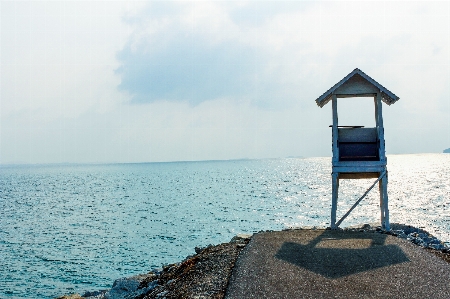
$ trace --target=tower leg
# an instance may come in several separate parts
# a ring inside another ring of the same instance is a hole
[[[385,219],[385,215],[384,210],[385,212],[384,205],[384,196],[382,180],[384,179],[381,179],[378,184],[379,184],[379,188],[380,204],[379,202],[380,208],[380,222],[383,229],[384,227]]]
[[[337,229],[336,222],[337,201],[338,197],[339,181],[338,177],[338,173],[333,172],[332,175],[332,198],[331,217],[331,221],[330,225],[331,229]]]
[[[388,200],[387,185],[388,180],[387,175],[387,170],[386,173],[384,177],[379,181],[380,204],[380,209],[381,215],[380,219],[382,228],[387,230],[389,231],[390,230],[389,217]]]
[[[388,194],[387,190],[388,178],[388,173],[386,170],[386,173],[383,179],[382,178],[383,192],[384,210],[384,227],[388,232],[390,229],[389,213],[388,204]]]

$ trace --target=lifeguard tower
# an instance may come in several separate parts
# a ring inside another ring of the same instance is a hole
[[[382,101],[388,105],[395,103],[399,98],[380,84],[357,68],[323,94],[316,101],[317,105],[321,108],[332,100],[332,116],[333,120],[332,129],[332,190],[331,229],[337,229],[342,222],[378,182],[380,194],[381,226],[390,231],[389,218],[387,184],[388,180],[385,151],[384,131],[382,113]],[[366,128],[362,126],[338,126],[338,119],[337,102],[338,98],[348,98],[351,97],[373,97],[375,109],[375,128]],[[376,180],[368,190],[358,200],[342,218],[336,222],[336,218],[339,184],[340,179],[361,179],[363,178],[376,178]]]

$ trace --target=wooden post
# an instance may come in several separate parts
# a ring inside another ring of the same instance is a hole
[[[385,218],[385,204],[383,186],[383,182],[384,178],[382,178],[379,182],[379,187],[380,205],[380,222],[382,227],[384,228]]]
[[[390,230],[389,213],[388,204],[388,195],[387,191],[388,177],[388,173],[386,170],[386,173],[381,182],[382,182],[383,201],[384,205],[384,222],[382,222],[382,226],[388,231]]]
[[[388,231],[390,230],[389,218],[388,199],[387,187],[388,179],[388,173],[386,170],[386,173],[379,183],[380,201],[380,209],[381,215],[380,219],[382,227]]]
[[[333,164],[334,164],[339,161],[339,157],[338,138],[338,123],[337,102],[337,98],[335,94],[333,94],[332,97],[332,115],[333,119],[332,130],[332,140]]]
[[[380,144],[379,147],[379,155],[380,161],[386,161],[385,154],[385,149],[384,130],[382,112],[381,94],[379,91],[376,96],[375,106],[376,110],[376,114],[378,129],[378,136]]]
[[[377,96],[374,96],[374,100],[375,114],[375,121],[378,135],[379,137],[379,126],[380,128],[379,124],[378,111],[378,107]]]
[[[339,161],[338,134],[338,123],[337,102],[337,98],[335,94],[332,94],[332,115],[333,119],[332,130],[332,151],[333,155],[332,162],[333,165]],[[339,173],[332,171],[332,200],[331,217],[331,221],[330,225],[331,229],[337,229],[336,222],[337,202],[338,198],[339,182]]]
[[[337,204],[339,185],[339,180],[338,176],[339,174],[335,172],[333,172],[332,175],[332,200],[331,217],[331,221],[330,225],[331,229],[336,229],[336,218]]]

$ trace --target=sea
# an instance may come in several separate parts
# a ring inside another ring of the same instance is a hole
[[[195,253],[194,248],[227,242],[236,234],[291,228],[329,226],[331,206],[331,157],[247,160],[120,164],[7,165],[0,166],[0,298],[52,298],[70,293],[79,293],[110,288],[115,279],[148,272],[163,265],[178,262]],[[450,242],[450,154],[388,155],[388,185],[390,221],[423,228],[444,242]],[[342,223],[342,227],[379,222],[380,216],[378,188],[374,188]],[[371,185],[375,179],[365,180],[341,180],[338,207],[338,220]]]

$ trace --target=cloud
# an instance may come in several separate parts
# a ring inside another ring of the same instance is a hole
[[[276,57],[271,46],[267,47],[265,28],[277,15],[290,11],[286,3],[277,6],[275,2],[270,2],[260,5],[255,3],[244,5],[237,3],[206,2],[184,3],[157,2],[151,4],[145,12],[129,18],[128,22],[132,23],[135,29],[131,38],[118,55],[121,66],[116,71],[121,77],[120,90],[129,92],[134,103],[148,103],[160,100],[179,101],[187,101],[195,105],[208,100],[227,98],[249,101],[260,106],[272,103],[275,99],[279,102],[287,98],[285,85],[289,80],[289,75],[283,71],[292,63],[283,57]]]
[[[331,135],[328,126],[331,121],[331,106],[318,109],[314,100],[357,66],[401,98],[397,104],[383,107],[387,153],[442,151],[450,142],[450,103],[448,99],[450,71],[450,2],[385,2],[255,1],[135,2],[131,1],[47,2],[3,1],[1,13],[1,40],[0,163],[18,162],[128,162],[307,156],[330,155]],[[372,109],[353,105],[350,110],[348,123],[359,124],[354,115],[374,116]]]
[[[364,2],[257,2],[153,2],[140,12],[125,18],[134,31],[117,57],[121,66],[115,71],[121,78],[119,89],[128,93],[132,103],[151,103],[163,100],[179,102],[184,101],[197,105],[205,101],[225,98],[248,102],[260,107],[288,107],[298,100],[300,95],[309,97],[313,100],[323,92],[334,78],[338,80],[357,67],[378,78],[380,74],[390,81],[401,80],[409,65],[448,64],[448,43],[442,42],[442,37],[448,33],[448,9],[443,11],[443,4],[433,3],[428,6],[423,4]]]
[[[2,43],[1,68],[1,107],[3,116],[13,113],[31,112],[38,115],[44,109],[47,120],[62,117],[76,117],[95,107],[101,110],[106,110],[122,98],[112,86],[118,85],[118,78],[113,71],[118,65],[114,54],[124,45],[121,38],[127,31],[120,19],[124,12],[124,3],[116,2],[84,2],[62,1],[39,2],[31,1],[6,1],[1,3],[1,39]]]
[[[121,90],[129,91],[133,97],[133,101],[137,103],[152,102],[156,100],[170,100],[181,101],[186,100],[194,104],[213,99],[236,96],[247,94],[257,88],[256,83],[252,75],[257,67],[255,60],[256,52],[253,48],[223,42],[217,45],[209,45],[207,41],[200,37],[181,33],[166,47],[155,51],[150,50],[151,54],[147,52],[131,52],[128,47],[120,53],[119,58],[122,64],[118,71],[122,79],[120,86]]]

